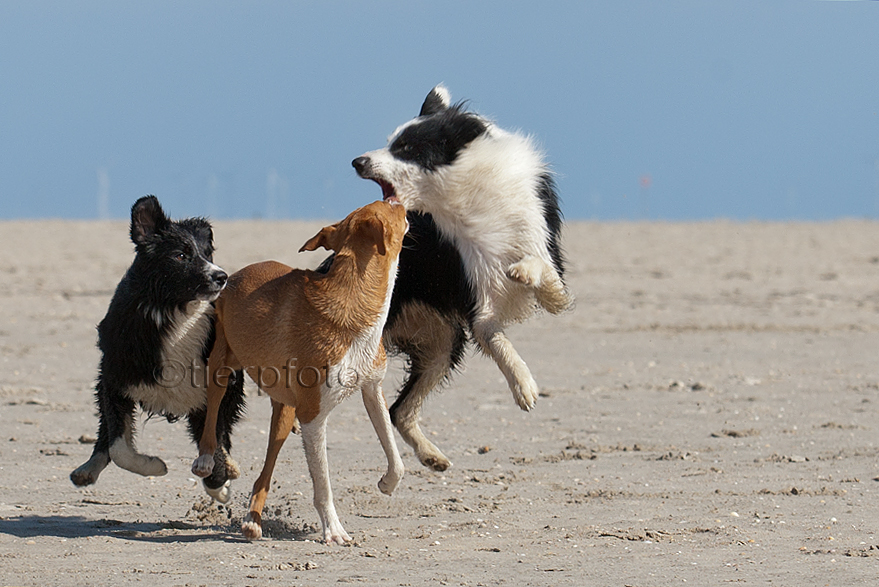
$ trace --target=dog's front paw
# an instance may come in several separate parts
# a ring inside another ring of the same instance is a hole
[[[231,481],[227,480],[222,486],[215,488],[211,488],[206,485],[203,479],[203,486],[207,494],[219,503],[224,504],[228,503],[231,499]]]
[[[262,535],[261,522],[261,517],[259,513],[251,511],[247,515],[242,523],[241,530],[246,539],[253,541],[261,539]]]
[[[539,304],[545,309],[552,314],[559,314],[569,309],[573,306],[574,302],[573,298],[568,291],[557,274],[553,274],[553,278],[545,281],[536,292],[536,297]]]
[[[573,299],[567,292],[562,291],[558,292],[553,292],[547,295],[538,295],[538,301],[542,307],[552,314],[559,314],[571,308],[574,302]]]
[[[208,477],[211,473],[213,469],[214,463],[213,455],[205,454],[200,456],[193,462],[192,469],[192,473],[201,478]]]
[[[509,278],[522,284],[528,286],[537,286],[540,282],[544,267],[544,263],[539,259],[535,257],[526,257],[526,258],[509,266],[506,273]]]
[[[527,379],[518,381],[513,386],[512,392],[517,405],[524,411],[531,411],[535,407],[539,393],[539,389],[533,378],[529,375]]]
[[[352,541],[351,536],[344,530],[340,524],[335,530],[327,529],[324,533],[324,543],[328,545],[334,544],[343,545],[348,542]]]

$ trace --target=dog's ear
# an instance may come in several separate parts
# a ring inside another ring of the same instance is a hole
[[[328,250],[336,250],[334,244],[334,237],[337,231],[338,224],[334,224],[323,228],[314,236],[307,241],[300,249],[299,252],[308,251],[314,251],[321,247],[322,247]]]
[[[449,108],[451,99],[449,91],[441,84],[433,88],[427,96],[421,108],[419,116],[427,116],[441,112]]]
[[[371,216],[363,221],[361,225],[361,230],[371,239],[375,242],[378,254],[383,256],[386,255],[385,234],[385,225],[381,218],[377,216]]]
[[[131,219],[130,236],[135,245],[140,245],[144,243],[154,234],[165,227],[169,220],[160,205],[158,199],[154,196],[150,195],[138,199],[133,206],[131,212]]]

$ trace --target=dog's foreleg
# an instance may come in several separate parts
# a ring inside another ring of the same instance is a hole
[[[473,324],[474,339],[480,346],[496,363],[504,375],[513,394],[514,399],[522,410],[529,411],[533,409],[538,397],[538,387],[526,364],[516,351],[512,344],[498,325],[492,320],[484,320]]]
[[[284,443],[295,425],[295,408],[272,400],[272,414],[269,438],[264,464],[261,472],[253,487],[250,503],[249,512],[242,523],[242,532],[248,540],[258,540],[262,537],[261,515],[270,486],[274,469],[278,455]]]
[[[536,298],[539,304],[550,313],[555,314],[559,314],[572,307],[574,301],[561,279],[557,271],[552,267],[547,264],[541,284],[536,290]]]
[[[364,404],[373,426],[377,434],[388,461],[388,470],[378,483],[379,490],[386,495],[391,495],[404,475],[404,467],[395,440],[389,413],[381,387],[378,382],[370,382],[363,386],[361,390]]]
[[[536,256],[528,256],[508,267],[507,276],[511,279],[527,286],[534,288],[537,301],[544,308],[552,314],[557,314],[569,308],[572,304],[572,300],[555,268]]]
[[[309,471],[313,482],[314,498],[313,503],[318,512],[322,525],[323,541],[328,544],[336,543],[343,544],[351,539],[342,526],[334,506],[326,452],[326,415],[321,415],[307,423],[301,423],[301,430]]]
[[[222,371],[222,369],[229,369],[228,360],[228,347],[221,321],[217,320],[216,325],[216,333],[214,345],[209,357],[207,374],[208,373],[207,397],[204,427],[199,443],[199,455],[192,465],[192,473],[199,477],[204,478],[210,476],[214,466],[214,454],[218,447],[217,428],[217,423],[220,407],[226,391],[228,380],[223,381],[223,375],[230,376]]]
[[[217,422],[218,447],[214,454],[214,464],[211,474],[207,477],[202,479],[203,488],[207,494],[217,501],[223,504],[228,503],[232,499],[231,486],[231,481],[240,477],[240,467],[231,455],[231,432],[240,417],[244,402],[243,383],[243,371],[238,371],[228,379],[226,392],[220,406]],[[206,416],[206,407],[189,412],[187,416],[191,436],[196,443],[200,441],[204,428]]]
[[[228,453],[222,445],[219,445],[214,453],[214,465],[211,474],[207,477],[202,479],[202,484],[206,493],[215,500],[222,504],[228,503],[232,499],[231,488],[231,480],[236,479],[240,476],[240,471],[237,463]]]
[[[207,406],[204,430],[199,443],[199,455],[192,465],[192,473],[203,478],[210,476],[214,466],[214,455],[217,449],[217,440],[216,429],[219,406],[225,392],[225,387],[214,382],[208,384],[207,399]]]

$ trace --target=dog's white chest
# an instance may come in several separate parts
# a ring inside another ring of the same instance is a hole
[[[210,332],[213,309],[209,302],[200,301],[191,303],[185,312],[177,312],[172,319],[173,327],[165,340],[161,355],[160,372],[157,373],[157,383],[150,385],[140,385],[127,389],[127,396],[140,403],[145,410],[156,413],[181,416],[206,405],[206,383],[205,379],[206,367],[202,355],[205,342]]]
[[[327,379],[322,391],[322,405],[335,406],[365,385],[382,380],[386,371],[386,362],[376,366],[376,359],[381,342],[383,330],[388,316],[397,270],[396,260],[390,267],[385,298],[375,324],[365,329],[355,338],[340,362],[328,369]]]

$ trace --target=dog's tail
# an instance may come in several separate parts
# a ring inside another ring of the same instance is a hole
[[[563,217],[560,206],[560,202],[554,178],[549,171],[540,176],[537,188],[537,194],[542,204],[544,217],[548,233],[548,248],[553,265],[560,277],[564,279],[566,264],[565,255],[561,243],[561,233],[563,222]]]

